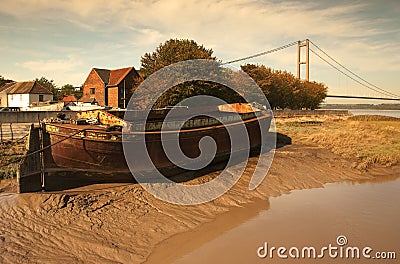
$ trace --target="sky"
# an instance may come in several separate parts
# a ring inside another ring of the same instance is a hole
[[[127,0],[1,0],[0,19],[0,73],[3,77],[19,81],[33,80],[42,76],[54,80],[59,87],[65,84],[81,85],[93,67],[111,69],[133,66],[139,70],[141,56],[147,52],[153,52],[158,45],[171,38],[192,39],[208,48],[212,48],[216,57],[224,62],[266,51],[299,40],[308,38],[335,59],[371,83],[392,93],[400,95],[400,0],[332,1],[328,0],[312,1],[223,0],[217,1],[208,0],[162,1]],[[310,58],[310,80],[325,83],[328,87],[328,93],[339,95],[382,96],[358,84],[341,74],[311,53]],[[277,70],[286,70],[296,75],[297,47],[293,46],[284,50],[233,65],[237,67],[244,63],[259,63]],[[381,101],[327,99],[327,103],[381,103]]]

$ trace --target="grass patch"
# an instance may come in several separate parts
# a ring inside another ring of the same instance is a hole
[[[11,162],[15,161],[24,155],[26,151],[25,148],[26,140],[16,140],[12,141],[6,141],[0,143],[0,179],[16,178],[19,162],[13,163]],[[9,163],[12,163],[12,164],[5,166],[3,166]]]
[[[374,115],[356,115],[348,118],[348,120],[357,121],[392,121],[397,122],[395,121],[400,121],[400,118],[392,117],[388,116]]]
[[[396,164],[400,163],[400,119],[396,118],[377,116],[359,117],[352,117],[347,120],[335,121],[327,121],[320,125],[301,124],[301,123],[294,124],[289,122],[283,123],[277,122],[277,131],[292,138],[293,142],[313,144],[329,149],[334,153],[338,154],[346,158],[354,160],[354,167],[361,169],[366,169],[374,165],[392,166]]]

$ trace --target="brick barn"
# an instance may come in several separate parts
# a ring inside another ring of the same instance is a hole
[[[121,108],[126,108],[129,101],[128,97],[132,89],[140,77],[134,67],[130,67],[126,68],[116,69],[112,70],[93,68],[89,74],[83,85],[83,95],[80,101],[89,102],[97,101],[100,105]]]

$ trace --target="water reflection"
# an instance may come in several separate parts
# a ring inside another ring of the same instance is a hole
[[[390,116],[400,118],[400,110],[386,110],[368,109],[349,109],[349,112],[355,115],[379,115]]]
[[[374,184],[390,182],[394,181],[400,178],[400,174],[389,174],[387,175],[383,175],[369,179],[365,179],[353,181],[353,184]]]
[[[400,208],[398,202],[400,198],[400,178],[398,174],[393,173],[367,180],[332,184],[327,184],[321,189],[314,189],[293,191],[290,195],[285,195],[270,199],[270,210],[264,210],[254,217],[226,232],[193,251],[181,257],[176,263],[264,263],[271,260],[259,259],[255,252],[264,242],[268,242],[271,246],[282,246],[286,247],[297,246],[313,246],[317,248],[335,242],[337,235],[345,235],[349,240],[349,245],[369,246],[376,250],[398,250],[398,242],[400,238]],[[273,263],[334,263],[360,263],[361,260],[335,259],[310,260],[274,259]],[[373,263],[382,263],[375,259]]]

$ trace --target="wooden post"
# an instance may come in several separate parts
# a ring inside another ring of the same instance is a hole
[[[3,134],[2,127],[2,123],[0,123],[0,142],[3,142]]]
[[[44,151],[41,151],[40,154],[40,165],[41,175],[42,191],[45,191],[45,189],[46,183],[45,185],[46,175],[45,168]],[[44,147],[44,139],[45,123],[42,123],[40,129],[41,130],[40,137],[40,149],[43,149]]]
[[[19,166],[17,173],[17,193],[36,192],[42,190],[41,177],[40,160],[40,156],[39,152],[29,156],[24,157]],[[40,149],[39,129],[34,127],[33,123],[30,128],[27,145],[28,150],[26,154],[31,153]]]
[[[126,106],[126,91],[125,80],[124,78],[124,83],[123,88],[124,96],[123,101],[124,99],[123,103],[124,102],[123,106],[125,110]]]
[[[10,127],[11,139],[12,141],[14,138],[13,136],[12,123],[10,123]]]

